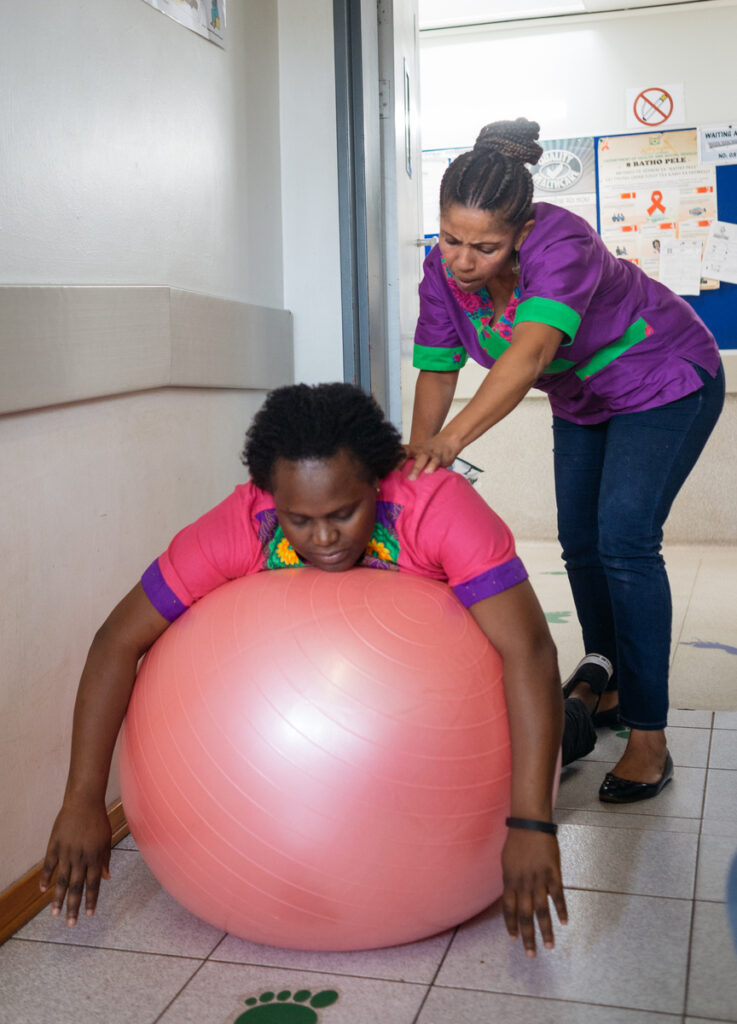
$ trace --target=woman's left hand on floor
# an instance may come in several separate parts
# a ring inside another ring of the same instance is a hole
[[[559,848],[555,836],[540,832],[510,829],[502,854],[503,877],[504,881],[503,910],[506,926],[511,938],[516,939],[521,933],[526,955],[532,957],[536,956],[535,918],[539,926],[544,947],[549,949],[554,947],[553,925],[549,907],[549,897],[553,901],[560,924],[566,924],[568,920],[561,875]]]

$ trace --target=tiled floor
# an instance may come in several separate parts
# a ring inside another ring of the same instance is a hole
[[[315,1024],[476,1024],[499,1021],[505,1024],[693,1024],[737,1020],[737,959],[728,931],[724,902],[727,867],[737,848],[737,636],[733,580],[737,553],[732,549],[678,548],[667,552],[674,592],[673,690],[688,696],[670,716],[669,740],[676,767],[675,781],[654,801],[619,808],[597,801],[598,784],[626,740],[614,730],[602,732],[595,752],[563,773],[557,812],[570,918],[569,927],[557,929],[557,948],[530,961],[507,939],[497,905],[454,931],[405,947],[355,954],[297,953],[254,945],[219,932],[183,911],[154,881],[129,837],[113,851],[113,880],[105,885],[98,914],[70,931],[44,911],[0,949],[0,1020],[5,1024],[154,1024]],[[564,674],[581,653],[569,594],[554,545],[520,545],[557,640]],[[707,709],[706,691],[718,710]]]

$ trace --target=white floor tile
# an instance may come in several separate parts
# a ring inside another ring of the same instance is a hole
[[[687,1011],[694,1016],[729,1021],[737,1021],[737,958],[728,928],[725,904],[697,902],[694,907],[694,920],[691,962],[689,977]]]
[[[604,812],[611,815],[621,814],[671,816],[698,819],[701,814],[706,771],[702,769],[683,767],[676,768],[673,781],[667,784],[657,797],[643,801],[619,805],[602,803],[598,798],[598,791],[606,772],[612,770],[615,763],[578,761],[564,769],[557,800],[557,807]]]
[[[691,550],[698,552],[701,564],[705,567],[720,569],[733,579],[735,570],[737,570],[737,545],[695,545]]]
[[[640,830],[589,827],[576,825],[564,825],[558,830],[565,887],[612,892],[688,899],[693,896],[698,839],[696,835]]]
[[[248,1009],[252,1010],[254,1022],[278,1021],[276,1006],[282,1003],[285,1021],[332,1024],[412,1024],[426,992],[426,986],[305,972],[207,962],[161,1018],[159,1024],[233,1024],[242,1017],[241,1024],[248,1024]],[[323,1010],[319,1004],[331,998],[324,993],[336,993],[338,998]],[[263,1009],[265,1005],[274,1006],[274,1013],[267,1016]],[[267,992],[274,998],[261,1001]],[[304,1008],[298,1016],[297,1006]],[[306,1010],[314,1006],[311,1016]]]
[[[709,768],[731,770],[737,770],[737,730],[729,730],[722,729],[714,731],[712,741],[709,762]],[[734,783],[737,785],[737,776]]]
[[[720,711],[715,714],[714,719],[714,729],[728,729],[737,730],[737,709],[730,711]],[[735,695],[735,702],[737,705],[737,692]]]
[[[737,837],[737,775],[732,771],[710,769],[707,773],[706,795],[702,827],[702,832],[707,835],[730,836]]]
[[[670,678],[670,701],[677,707],[727,712],[733,709],[737,700],[734,683],[735,673],[737,669],[737,658],[712,645],[727,643],[722,639],[726,634],[723,626],[721,630],[716,627],[711,636],[705,628],[697,630],[690,628],[687,620],[682,633],[682,637],[672,662]]]
[[[710,711],[698,710],[680,709],[672,706],[669,710],[668,717],[668,727],[697,728],[704,728],[709,729],[712,725],[713,713]]]
[[[570,824],[623,829],[643,829],[664,832],[673,832],[697,835],[700,831],[700,820],[696,818],[667,817],[641,813],[631,814],[625,812],[614,814],[603,812],[556,807],[553,819],[559,824]]]
[[[21,938],[51,942],[204,958],[211,952],[222,938],[224,934],[193,916],[164,891],[146,866],[138,853],[116,850],[111,855],[111,880],[102,884],[96,914],[91,919],[81,914],[74,929],[67,927],[62,917],[54,917],[46,910],[36,916],[17,934]]]
[[[697,899],[711,901],[726,902],[726,883],[728,870],[737,851],[737,838],[707,835],[702,835],[700,840],[695,894]]]
[[[727,568],[728,555],[724,563],[716,564],[708,558],[703,559],[696,578],[689,607],[678,638],[679,642],[671,673],[671,691],[674,703],[680,706],[708,708],[726,711],[735,708],[735,690],[733,682],[737,665],[735,638],[737,634],[737,617],[734,610],[734,591],[733,576]]]
[[[668,728],[666,732],[668,747],[676,767],[687,767],[706,768],[708,759],[711,730],[674,726]]]
[[[663,553],[669,573],[677,569],[691,569],[696,570],[702,561],[703,553],[708,547],[704,545],[671,544],[666,541]]]
[[[525,957],[521,943],[509,941],[498,906],[460,928],[438,975],[437,985],[586,1002],[594,991],[600,1004],[675,1014],[683,1012],[691,901],[577,891],[567,892],[570,924],[556,929],[556,950],[542,950],[535,959]]]
[[[502,1024],[680,1024],[681,1017],[618,1008],[540,998],[531,998],[436,987],[431,991],[416,1024],[483,1024],[487,1021]]]
[[[340,975],[349,975],[387,980],[430,983],[452,939],[453,930],[417,943],[380,950],[338,953],[285,950],[253,943],[228,935],[211,956],[209,960],[263,966],[278,967]]]
[[[713,1019],[690,1017],[692,1016],[688,1016],[684,1018],[684,1024],[722,1024],[724,1022]]]
[[[0,1018],[8,1024],[93,1024],[114,1020],[116,1024],[152,1024],[200,966],[201,961],[171,956],[157,956],[121,951],[86,948],[11,939],[0,948]]]

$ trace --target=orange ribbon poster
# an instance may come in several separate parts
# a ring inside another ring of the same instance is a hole
[[[611,252],[617,256],[635,262],[649,275],[658,279],[665,245],[682,239],[698,239],[703,247],[711,223],[716,217],[716,176],[714,167],[701,165],[698,158],[696,129],[614,136],[598,139],[598,183],[601,235]],[[701,278],[700,289],[719,287],[717,280]]]

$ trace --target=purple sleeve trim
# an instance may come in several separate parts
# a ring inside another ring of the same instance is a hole
[[[146,569],[141,579],[141,583],[146,595],[156,610],[165,618],[171,622],[180,616],[187,608],[173,592],[166,582],[160,569],[157,559]]]
[[[466,582],[453,587],[454,592],[464,606],[468,607],[488,597],[510,588],[528,578],[528,574],[520,558],[516,557],[497,566]]]

